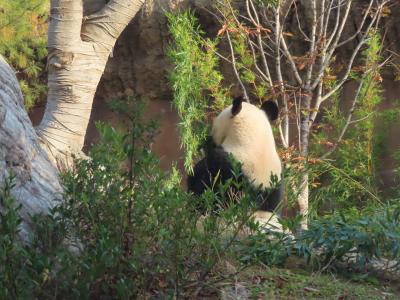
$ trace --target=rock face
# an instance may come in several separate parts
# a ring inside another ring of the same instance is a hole
[[[202,28],[211,36],[215,36],[219,29],[219,24],[209,11],[215,2],[211,0],[148,0],[140,13],[120,37],[114,50],[114,55],[109,61],[97,92],[96,100],[110,99],[134,93],[149,100],[170,100],[171,94],[167,79],[168,73],[172,67],[166,55],[170,39],[165,11],[175,11],[179,9],[192,9],[198,18]],[[397,17],[400,13],[400,4],[391,6],[389,16],[382,18],[381,24],[385,31],[385,37],[387,48],[396,52],[400,52],[400,22],[396,21]],[[363,8],[369,1],[359,0],[351,12],[350,20],[345,29],[345,36],[351,36],[362,19]],[[297,32],[297,19],[293,16],[289,16],[286,23],[291,32]],[[341,49],[337,56],[347,57],[355,44],[350,43]],[[224,66],[225,75],[229,76],[232,71],[229,67]],[[306,45],[297,45],[300,49]],[[308,1],[301,1],[305,6]]]
[[[98,88],[96,99],[110,99],[134,93],[139,96],[149,100],[168,100],[172,97],[168,84],[167,76],[172,67],[166,55],[170,40],[169,36],[167,19],[165,15],[165,11],[175,11],[179,9],[196,9],[200,18],[207,22],[212,17],[203,9],[214,1],[206,0],[152,0],[146,2],[140,14],[135,19],[126,29],[119,39],[115,48],[113,57],[110,58],[101,82]],[[211,30],[218,25],[214,22],[211,26],[206,26]]]

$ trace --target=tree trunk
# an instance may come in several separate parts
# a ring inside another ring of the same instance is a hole
[[[45,114],[37,130],[40,140],[45,146],[53,161],[68,162],[71,154],[79,154],[83,146],[85,135],[91,112],[94,95],[108,59],[111,53],[117,38],[142,6],[145,0],[111,0],[98,11],[84,17],[82,0],[51,0],[51,7],[49,31],[48,56],[48,96]]]
[[[309,175],[307,170],[304,170],[301,176],[299,183],[299,189],[298,199],[299,211],[303,218],[302,219],[300,223],[300,228],[305,231],[308,227],[308,225],[307,219],[309,204],[308,206],[309,198],[309,188],[308,183]]]
[[[307,164],[308,151],[309,143],[310,119],[309,113],[312,99],[311,97],[312,93],[309,89],[305,89],[305,96],[302,97],[301,117],[300,126],[300,143],[299,147],[300,151],[300,156],[304,158],[303,164]],[[298,200],[299,209],[300,213],[303,217],[301,224],[301,229],[308,229],[307,222],[309,194],[309,189],[308,182],[309,176],[307,166],[304,167],[300,179],[298,187],[299,187]]]
[[[2,187],[4,180],[12,174],[15,175],[15,186],[11,192],[17,203],[21,204],[21,216],[24,221],[21,230],[21,238],[26,239],[29,228],[29,214],[43,213],[47,212],[49,208],[53,207],[62,196],[62,190],[59,180],[57,171],[49,160],[47,155],[41,148],[38,142],[37,136],[24,107],[23,97],[16,78],[14,72],[0,55],[0,187]]]
[[[52,0],[49,29],[48,82],[48,100],[44,117],[36,132],[33,127],[24,108],[23,97],[14,73],[1,56],[0,59],[0,188],[6,178],[14,173],[16,186],[12,190],[12,195],[21,206],[21,216],[24,222],[21,229],[21,238],[26,238],[29,231],[29,214],[45,213],[62,199],[62,189],[54,162],[69,162],[70,155],[81,151],[91,111],[94,95],[109,56],[118,37],[143,4],[144,0],[110,0],[106,5],[104,0],[98,0],[96,4],[103,2],[101,9],[87,16],[83,16],[82,0]],[[90,0],[90,8],[94,8],[94,1]]]

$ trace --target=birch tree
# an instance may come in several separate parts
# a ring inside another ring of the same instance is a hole
[[[145,0],[110,0],[107,4],[102,0],[62,0],[51,0],[51,17],[49,26],[48,87],[48,100],[44,117],[38,128],[34,129],[23,106],[23,97],[14,73],[4,60],[0,56],[0,187],[8,176],[15,176],[12,195],[22,207],[21,213],[24,220],[22,236],[25,237],[29,229],[29,214],[46,212],[62,199],[62,190],[55,162],[65,162],[74,154],[79,154],[83,146],[83,142],[91,111],[95,91],[117,38],[142,6]],[[92,14],[84,16],[83,3]]]
[[[51,0],[50,21],[48,35],[48,94],[45,114],[37,130],[39,138],[52,159],[63,161],[68,160],[71,154],[79,154],[83,146],[85,135],[91,112],[94,95],[108,59],[119,36],[144,3],[144,0],[112,0],[105,4],[103,0],[93,1],[87,1],[88,5],[100,7],[100,9],[84,17],[82,0]]]
[[[246,0],[240,10],[236,9],[230,0],[222,0],[220,8],[220,15],[223,26],[219,34],[225,34],[231,50],[230,57],[225,59],[231,63],[244,94],[249,94],[237,71],[235,55],[232,45],[231,34],[238,34],[245,38],[251,54],[254,59],[254,70],[257,80],[265,83],[271,95],[283,109],[279,126],[279,135],[281,143],[285,149],[296,148],[298,155],[297,160],[307,164],[309,150],[310,130],[323,103],[337,93],[350,78],[360,53],[367,42],[371,32],[377,28],[383,11],[390,1],[382,0],[355,1],[351,0],[304,0],[300,1],[286,0],[270,1]],[[300,214],[306,217],[308,210],[309,186],[309,174],[306,168],[302,168],[300,181],[296,185]],[[332,75],[331,70],[339,49],[351,43],[353,49],[347,55],[344,70],[338,72],[334,86],[326,86],[326,78]],[[349,126],[356,122],[353,116],[363,83],[362,76],[357,91],[347,112],[347,121],[334,145],[322,158],[327,158],[337,147]],[[345,29],[350,21],[350,12],[356,7],[361,10],[361,19],[356,25],[356,29],[351,35],[345,34]],[[293,40],[293,18],[295,22],[297,39],[302,41],[301,51]],[[304,217],[301,228],[307,228],[307,223]],[[292,16],[292,24],[288,24],[287,17]],[[372,70],[364,69],[364,75]]]

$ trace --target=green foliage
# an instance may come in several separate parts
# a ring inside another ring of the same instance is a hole
[[[92,160],[78,162],[75,172],[68,174],[66,180],[67,205],[63,214],[69,216],[75,225],[72,230],[79,238],[84,249],[80,256],[80,262],[75,272],[82,275],[74,288],[79,291],[79,295],[87,295],[97,291],[98,295],[123,298],[143,296],[152,289],[159,292],[159,296],[179,295],[192,278],[195,270],[206,269],[214,265],[217,255],[207,256],[215,251],[220,251],[220,243],[213,237],[206,238],[197,228],[199,217],[195,209],[196,201],[189,201],[188,195],[181,191],[180,180],[176,172],[169,174],[161,172],[158,167],[158,162],[148,150],[149,139],[144,137],[155,128],[152,124],[144,126],[133,116],[130,131],[126,134],[118,133],[105,124],[98,126],[104,141],[92,150]],[[127,161],[129,166],[122,166]]]
[[[21,88],[25,97],[25,105],[28,110],[36,102],[44,99],[46,91],[46,86],[45,65],[47,54],[47,18],[49,6],[48,1],[38,0],[0,0],[0,52],[13,67],[19,80]]]
[[[242,187],[248,193],[240,202],[227,208],[227,188],[231,181],[214,193],[209,191],[199,198],[182,191],[180,174],[175,170],[169,173],[161,171],[157,160],[148,149],[155,130],[154,122],[146,123],[141,120],[143,104],[137,100],[130,99],[125,106],[120,100],[113,104],[113,108],[124,113],[129,120],[128,132],[119,132],[107,125],[101,123],[97,125],[102,138],[101,142],[92,149],[90,160],[76,161],[75,168],[63,176],[65,192],[64,201],[47,216],[33,216],[34,232],[30,238],[30,244],[25,246],[17,241],[18,227],[21,222],[19,211],[9,193],[12,186],[8,181],[0,199],[5,212],[0,215],[1,226],[0,253],[0,290],[2,298],[70,298],[74,299],[99,298],[132,298],[155,297],[163,298],[188,296],[197,291],[212,287],[212,282],[226,277],[223,271],[219,271],[219,265],[228,258],[236,260],[239,235],[247,225],[256,230],[255,225],[249,222],[253,207],[252,202],[254,195],[249,184]],[[200,215],[197,209],[200,203],[206,203],[206,216]],[[216,202],[226,208],[215,215],[214,210]]]
[[[292,253],[292,248],[293,240],[290,236],[270,230],[271,231],[258,231],[244,239],[238,246],[238,250],[240,261],[245,264],[250,264],[248,263],[257,264],[262,263],[269,266],[278,265],[283,265]]]
[[[328,217],[312,222],[308,231],[305,231],[297,241],[296,247],[299,254],[306,257],[309,260],[313,258],[324,268],[337,261],[349,260],[357,267],[361,269],[364,268],[366,263],[374,259],[380,259],[384,257],[398,262],[400,258],[400,206],[397,204],[384,206],[377,206],[374,212],[363,211],[362,213],[353,210],[346,213],[336,213]],[[391,268],[399,269],[400,265],[395,265]],[[319,256],[314,256],[316,252]]]
[[[13,179],[11,178],[6,180],[4,186],[0,192],[0,206],[4,208],[0,215],[0,292],[1,298],[11,298],[16,296],[17,292],[17,280],[19,271],[23,264],[23,248],[16,243],[18,239],[19,226],[21,222],[21,219],[18,214],[20,208],[16,206],[15,201],[10,195],[10,191],[13,186]]]
[[[375,177],[378,161],[378,142],[379,132],[374,128],[379,114],[378,106],[382,99],[381,92],[381,81],[379,65],[381,60],[380,54],[381,44],[379,34],[372,34],[363,53],[365,71],[362,76],[354,75],[354,80],[362,85],[352,117],[352,123],[349,127],[337,150],[330,156],[330,160],[314,165],[311,170],[312,181],[320,187],[312,190],[311,199],[314,207],[313,214],[317,213],[316,209],[347,208],[355,206],[362,207],[372,203],[381,201],[377,187],[378,182]],[[343,114],[342,109],[343,105],[340,101],[340,91],[332,99],[329,106],[323,110],[323,119],[321,123],[322,130],[313,135],[312,155],[317,157],[326,152],[327,139],[337,139],[346,123],[347,114]],[[326,82],[327,85],[335,85],[335,81]]]
[[[311,270],[302,264],[297,260],[293,259],[293,261],[286,265],[285,268],[277,267],[261,267],[249,269],[246,273],[247,276],[242,275],[238,281],[242,282],[246,282],[246,286],[251,292],[250,299],[312,299],[337,300],[342,298],[349,299],[366,299],[371,300],[394,299],[398,299],[398,295],[395,291],[396,287],[394,284],[392,289],[382,282],[374,283],[369,283],[362,279],[362,283],[349,280],[349,276],[342,277],[335,273],[325,273],[319,274]],[[249,282],[253,284],[247,284]]]
[[[179,126],[181,133],[182,144],[185,150],[185,167],[188,171],[192,171],[192,162],[200,146],[207,136],[208,128],[206,124],[208,114],[220,110],[227,105],[227,89],[221,87],[222,75],[217,69],[218,65],[218,57],[215,55],[217,40],[206,39],[195,18],[191,12],[184,12],[175,14],[168,14],[169,25],[170,31],[174,40],[174,46],[170,48],[168,54],[175,66],[174,70],[170,73],[170,79],[174,93],[174,103],[182,120]]]
[[[399,182],[400,180],[400,149],[396,149],[396,151],[394,151],[393,156],[394,159],[397,163],[397,167],[394,169],[395,175],[397,178],[397,182]],[[400,192],[396,187],[395,190],[394,188],[396,197],[400,197]]]
[[[7,180],[0,193],[0,299],[22,299],[37,298],[41,299],[134,298],[176,298],[193,297],[202,291],[215,294],[216,282],[234,280],[223,265],[230,263],[242,270],[252,264],[281,265],[295,252],[302,255],[313,252],[315,248],[322,247],[328,252],[323,259],[341,259],[338,250],[356,247],[365,258],[360,263],[374,257],[398,258],[400,210],[396,207],[388,208],[384,215],[367,217],[363,214],[347,216],[340,219],[337,215],[317,222],[297,240],[285,234],[261,230],[251,219],[254,207],[255,192],[251,185],[234,179],[219,187],[215,193],[209,190],[199,198],[182,191],[178,171],[161,172],[158,162],[148,148],[157,127],[152,123],[142,122],[143,103],[132,98],[127,101],[118,101],[113,104],[114,109],[124,114],[129,121],[127,132],[119,132],[104,123],[97,124],[102,140],[91,151],[91,160],[76,161],[75,168],[63,176],[66,200],[47,215],[37,215],[32,218],[33,232],[26,245],[18,239],[21,222],[19,215],[20,208],[9,194],[13,186],[13,179]],[[236,199],[226,193],[231,183],[245,192]],[[296,227],[296,219],[283,222],[285,228]],[[196,211],[200,204],[206,206],[206,213],[203,217]],[[234,163],[236,178],[240,176],[240,166]],[[216,214],[214,210],[216,204],[223,208]],[[232,204],[226,208],[227,200]],[[241,234],[251,232],[250,236]]]

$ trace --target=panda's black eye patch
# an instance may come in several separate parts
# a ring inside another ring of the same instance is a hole
[[[242,96],[238,96],[240,97],[237,97],[233,100],[231,112],[233,117],[240,113],[240,112],[242,108],[243,97]]]
[[[266,101],[262,104],[261,108],[266,114],[268,118],[270,121],[274,121],[278,118],[279,112],[278,106],[277,106],[275,102],[271,101]]]

